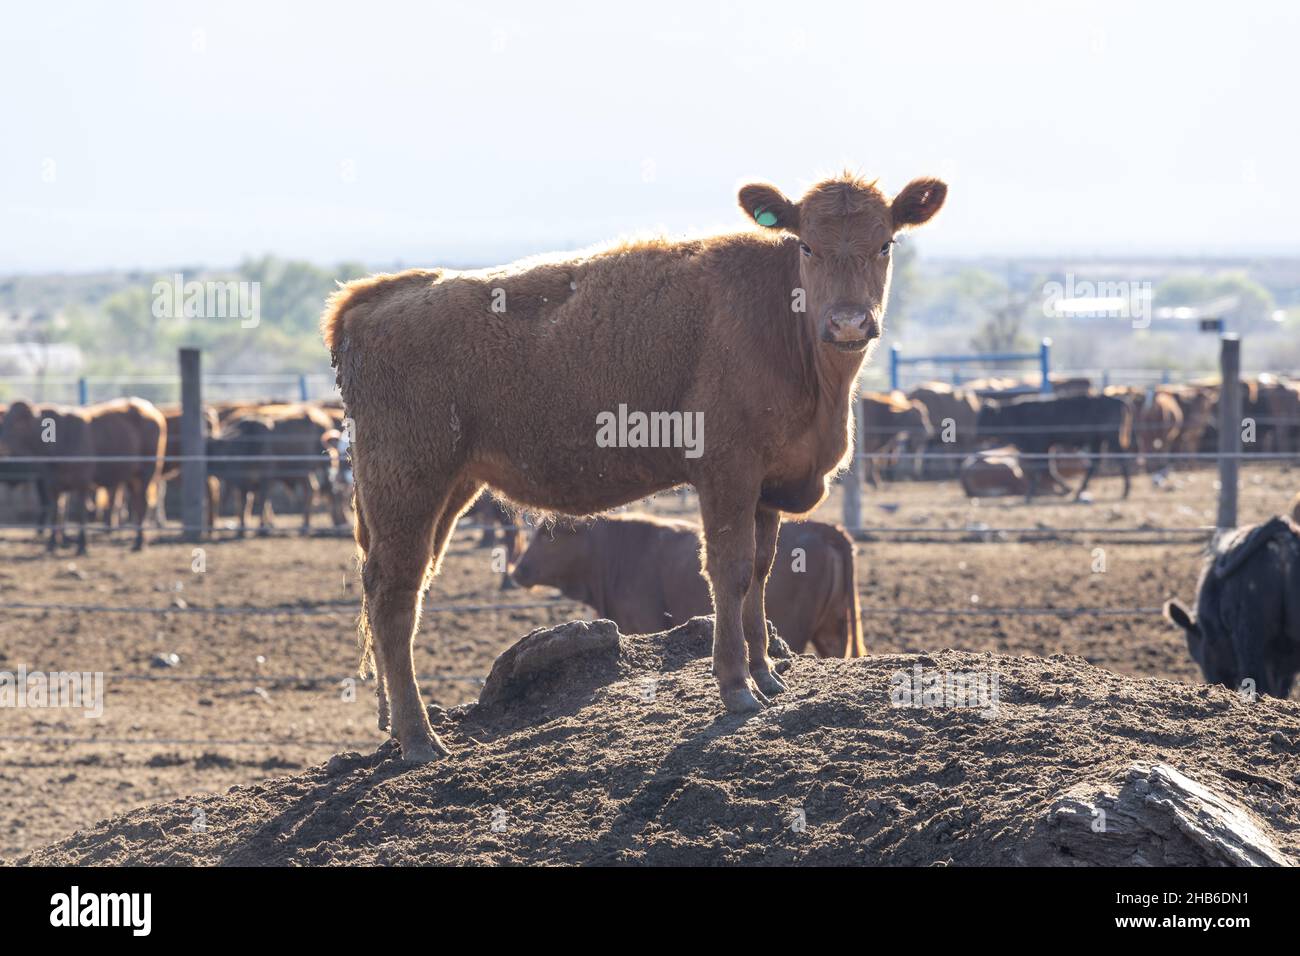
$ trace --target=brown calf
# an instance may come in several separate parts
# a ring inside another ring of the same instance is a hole
[[[357,538],[363,561],[362,640],[380,672],[380,712],[409,760],[430,760],[447,752],[430,727],[413,674],[412,641],[425,586],[437,568],[456,520],[486,485],[524,507],[583,516],[686,483],[699,493],[715,614],[714,671],[727,710],[752,713],[784,687],[767,656],[764,595],[782,512],[805,513],[818,505],[852,448],[848,426],[854,380],[882,328],[890,275],[890,249],[899,230],[928,221],[943,204],[947,187],[936,179],[915,180],[891,201],[875,184],[847,174],[817,183],[796,203],[766,183],[746,185],[739,194],[741,208],[762,229],[693,240],[651,240],[476,272],[414,271],[351,282],[332,297],[322,321],[346,408],[355,425]]]
[[[559,588],[566,597],[591,605],[599,617],[614,621],[624,633],[653,633],[713,611],[708,586],[700,566],[701,540],[696,524],[632,513],[537,530],[513,571],[516,582],[525,587],[543,585]],[[810,645],[822,656],[846,658],[866,656],[859,619],[853,542],[841,528],[815,521],[783,523],[766,592],[770,619],[792,649],[801,653]]]

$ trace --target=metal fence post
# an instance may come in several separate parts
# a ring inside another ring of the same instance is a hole
[[[890,385],[891,391],[900,389],[900,370],[899,366],[900,350],[900,346],[896,343],[891,345],[890,354]]]
[[[1050,379],[1050,351],[1052,342],[1050,338],[1043,338],[1040,344],[1039,356],[1041,377],[1040,391],[1045,394],[1049,394],[1053,391]]]
[[[78,405],[82,407],[89,405],[88,383],[86,377],[79,377],[77,382],[78,396]]]
[[[1221,339],[1221,382],[1218,449],[1220,486],[1217,527],[1221,531],[1237,527],[1239,453],[1242,447],[1241,436],[1242,418],[1240,378],[1240,338],[1235,334],[1224,334]]]
[[[201,540],[204,523],[205,492],[207,481],[207,466],[204,456],[206,451],[202,427],[201,354],[197,348],[180,348],[179,353],[182,415],[181,424],[181,510],[183,525],[182,539],[191,542]]]
[[[850,460],[849,468],[841,480],[843,495],[843,525],[851,532],[860,529],[862,524],[861,488],[864,463],[859,457],[862,453],[864,433],[864,427],[861,401],[856,395],[849,409],[852,415],[851,426],[854,430],[853,456]]]
[[[307,376],[301,373],[298,377],[299,393],[300,401],[305,402],[309,401]]]

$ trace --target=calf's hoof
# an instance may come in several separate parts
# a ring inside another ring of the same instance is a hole
[[[734,688],[725,688],[721,690],[721,695],[724,706],[729,713],[736,714],[747,714],[759,712],[770,703],[763,693],[756,688],[747,683]]]
[[[407,763],[419,764],[433,762],[444,758],[450,755],[450,750],[444,745],[436,734],[431,733],[426,737],[422,736],[401,743],[402,760]]]
[[[752,672],[753,680],[762,694],[768,697],[773,697],[786,690],[786,684],[770,670],[760,670]]]

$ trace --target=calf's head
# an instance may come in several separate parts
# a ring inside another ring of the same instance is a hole
[[[847,174],[817,183],[797,202],[788,199],[775,187],[764,182],[744,185],[738,199],[744,212],[760,226],[789,234],[798,240],[801,287],[805,293],[804,309],[819,340],[833,348],[848,352],[862,352],[881,335],[891,272],[891,251],[900,232],[928,221],[943,205],[948,187],[939,179],[916,179],[891,200],[875,184]]]
[[[567,591],[570,586],[585,581],[587,568],[590,562],[586,540],[585,526],[559,526],[538,528],[528,545],[510,573],[515,582],[523,587],[552,586]]]

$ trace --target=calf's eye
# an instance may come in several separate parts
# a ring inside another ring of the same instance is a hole
[[[807,257],[811,257],[812,251],[810,247],[805,243],[801,242],[799,245],[800,250],[803,256]]]
[[[892,239],[883,244],[879,252],[880,257],[889,257],[891,248],[895,243],[895,240]]]

